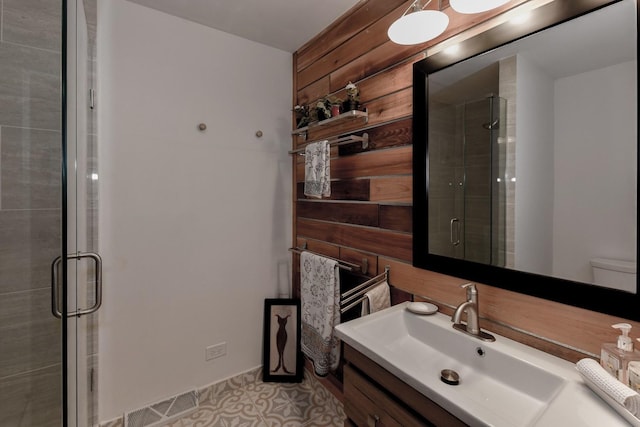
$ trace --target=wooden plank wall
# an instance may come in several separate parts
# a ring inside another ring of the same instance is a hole
[[[369,149],[363,151],[357,144],[333,149],[331,161],[332,195],[328,200],[309,200],[303,195],[304,165],[302,156],[293,156],[294,192],[293,245],[300,245],[306,242],[310,250],[359,264],[366,257],[369,267],[366,275],[373,276],[389,265],[391,269],[390,281],[394,287],[436,302],[445,313],[464,300],[465,294],[459,286],[464,280],[412,267],[412,64],[425,57],[426,48],[471,27],[482,28],[478,24],[526,0],[515,0],[500,9],[477,15],[459,15],[446,7],[442,10],[450,16],[449,29],[438,39],[419,46],[398,46],[389,41],[386,34],[387,28],[413,2],[400,0],[368,0],[360,3],[294,54],[294,104],[310,104],[328,94],[343,96],[345,86],[350,80],[358,85],[362,102],[369,111],[368,123],[354,120],[334,125],[314,127],[309,131],[308,140],[316,140],[350,133],[360,135],[366,130],[371,140]],[[479,284],[481,325],[485,328],[575,362],[589,353],[598,354],[602,342],[615,342],[616,332],[609,326],[622,319],[494,288],[487,284]],[[294,295],[299,295],[299,256],[293,255]],[[301,137],[293,136],[292,146],[296,149],[305,145]],[[640,334],[640,323],[631,322],[635,328],[634,338]]]

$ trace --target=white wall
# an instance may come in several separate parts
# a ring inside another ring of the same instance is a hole
[[[563,225],[554,229],[554,275],[574,278],[580,281],[589,282],[593,279],[589,259],[600,257],[628,260],[636,260],[636,158],[637,154],[636,81],[637,63],[633,61],[560,79],[555,82],[556,131],[554,223]],[[575,182],[585,183],[576,188]]]
[[[551,273],[552,263],[553,197],[553,80],[528,59],[518,54],[517,59],[517,87],[516,130],[515,237],[515,269],[547,275]]]
[[[284,274],[291,237],[291,163],[288,151],[291,123],[291,54],[258,44],[121,0],[99,0],[98,89],[99,129],[100,251],[104,259],[104,305],[100,312],[99,419],[105,421],[164,397],[219,380],[261,365],[263,298],[278,296],[278,286],[290,287],[290,279]],[[228,356],[205,363],[205,346],[226,341]],[[209,127],[203,134],[195,128],[202,121]],[[261,139],[254,137],[257,130],[264,131]]]

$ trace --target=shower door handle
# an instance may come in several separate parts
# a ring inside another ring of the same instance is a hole
[[[98,254],[89,252],[80,252],[76,254],[68,255],[66,259],[76,259],[91,258],[94,262],[94,287],[95,291],[94,300],[94,304],[90,307],[85,309],[81,309],[67,314],[68,317],[74,317],[93,313],[99,309],[102,303],[102,259]],[[54,260],[51,267],[52,275],[51,280],[52,294],[52,314],[58,318],[62,318],[62,313],[59,307],[59,288],[58,277],[59,267],[62,261],[62,256],[58,256]]]
[[[460,244],[460,220],[457,218],[452,218],[450,221],[450,241],[453,246],[456,246]]]

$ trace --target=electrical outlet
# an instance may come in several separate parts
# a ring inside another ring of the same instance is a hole
[[[205,359],[206,361],[221,357],[226,355],[226,341],[221,343],[217,344],[206,347],[205,352]]]

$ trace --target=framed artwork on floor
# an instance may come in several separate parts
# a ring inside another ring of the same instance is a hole
[[[301,336],[300,332],[301,318],[301,305],[299,299],[265,299],[264,312],[264,333],[263,340],[264,344],[263,357],[263,382],[301,382],[303,377],[303,358],[301,350]]]

